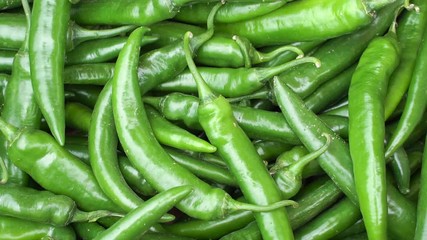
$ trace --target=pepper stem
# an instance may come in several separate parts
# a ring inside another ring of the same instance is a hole
[[[71,33],[69,37],[70,38],[68,42],[71,43],[71,46],[67,46],[69,51],[70,50],[74,48],[74,46],[75,46],[81,43],[89,40],[102,38],[106,38],[114,36],[134,30],[137,27],[132,25],[126,26],[122,26],[114,28],[108,29],[96,30],[92,30],[84,28],[74,23],[70,26],[71,30]],[[149,28],[145,28],[144,27],[145,31],[149,31]]]
[[[243,41],[242,40],[239,36],[235,35],[233,35],[232,39],[236,42],[239,47],[242,54],[243,55],[244,65],[245,68],[250,68],[252,64],[251,65],[251,61],[249,51],[250,46],[249,46]]]
[[[7,141],[12,142],[16,136],[18,132],[18,129],[12,125],[8,123],[2,118],[0,116],[0,130],[3,134],[6,137]]]
[[[303,168],[309,163],[313,160],[317,158],[325,152],[329,146],[332,140],[331,136],[329,134],[323,133],[322,136],[326,137],[326,142],[322,147],[315,151],[308,154],[288,167],[288,171],[294,173],[295,175],[299,175],[302,174]]]
[[[265,81],[291,68],[301,64],[308,63],[313,63],[318,69],[321,65],[321,64],[320,60],[314,57],[302,57],[304,58],[296,59],[291,61],[274,67],[266,68],[258,68],[259,74],[257,75],[262,76],[263,81]]]
[[[189,44],[190,39],[194,35],[190,32],[186,32],[184,35],[184,40],[183,38],[185,56],[187,63],[188,67],[194,78],[196,82],[199,96],[202,102],[206,100],[214,98],[216,96],[212,91],[209,86],[208,86],[199,72],[193,60]]]
[[[214,19],[217,12],[220,7],[224,4],[225,4],[225,1],[221,1],[221,3],[216,4],[212,9],[209,14],[207,20],[207,31],[191,39],[190,46],[192,52],[195,52],[202,45],[213,36],[214,32]]]
[[[256,205],[248,203],[240,202],[230,198],[228,202],[227,210],[232,211],[241,210],[245,210],[255,212],[267,212],[272,211],[288,206],[293,206],[291,207],[296,208],[299,206],[297,202],[292,200],[284,200],[276,202],[272,204],[266,205],[260,206],[262,205]]]
[[[125,214],[115,213],[105,210],[101,210],[89,212],[86,212],[76,209],[72,218],[70,222],[94,222],[101,218],[108,217],[123,217],[124,215]]]
[[[267,62],[273,59],[284,52],[289,51],[291,51],[298,55],[297,56],[296,59],[299,59],[304,57],[304,52],[299,48],[294,46],[288,45],[281,47],[274,50],[270,52],[266,53],[256,51],[256,53],[254,57],[253,62],[255,64],[266,62]]]
[[[145,95],[142,99],[144,103],[148,104],[153,107],[157,110],[159,110],[161,107],[162,97],[146,96]]]

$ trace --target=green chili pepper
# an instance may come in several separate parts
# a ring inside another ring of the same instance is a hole
[[[0,47],[7,49],[19,49],[23,42],[25,38],[25,34],[27,29],[25,17],[23,14],[13,13],[0,13]],[[135,28],[134,26],[121,26],[116,28],[108,29],[103,29],[93,30],[84,28],[79,26],[73,22],[67,22],[63,24],[68,26],[66,32],[66,50],[69,51],[73,49],[76,46],[85,41],[94,39],[110,37],[125,33]]]
[[[71,3],[67,0],[35,0],[33,5],[32,22],[29,34],[30,66],[32,83],[37,103],[53,135],[60,145],[64,145],[65,137],[64,96],[63,77],[62,78],[64,65],[68,24],[70,16]]]
[[[237,186],[236,180],[234,178],[226,168],[219,167],[208,162],[193,158],[183,153],[177,151],[170,148],[165,149],[172,158],[181,165],[188,169],[197,176],[203,179],[231,186]]]
[[[105,239],[137,239],[143,237],[144,233],[149,229],[151,225],[155,224],[160,218],[163,215],[189,194],[192,190],[192,186],[178,186],[180,187],[175,187],[158,194],[139,206],[103,232],[96,236],[96,240]]]
[[[127,39],[128,38],[122,37],[114,37],[112,38],[98,39],[84,42],[76,46],[73,50],[69,51],[66,55],[66,59],[65,63],[68,65],[81,64],[96,63],[100,63],[109,61],[115,59],[118,55],[121,49],[124,45]],[[141,45],[149,44],[157,40],[157,37],[151,36],[147,36],[142,39]],[[66,72],[63,73],[66,74]]]
[[[5,216],[0,216],[0,238],[3,239],[55,239],[72,240],[76,239],[75,233],[71,227],[56,227],[48,224],[44,224],[21,219]]]
[[[70,127],[75,129],[84,130],[87,132],[90,127],[91,113],[92,115],[91,109],[84,105],[80,103],[71,102],[67,102],[65,105],[65,115],[66,127]]]
[[[142,0],[135,1],[133,0],[119,1],[97,0],[93,0],[89,1],[82,1],[72,7],[72,19],[80,24],[91,25],[116,25],[121,24],[148,25],[168,19],[173,18],[177,13],[181,7],[189,3],[194,2],[194,0],[176,0],[172,1],[148,0],[150,1]],[[116,12],[118,9],[123,9],[119,12]],[[114,12],[116,14],[110,14]]]
[[[100,188],[90,168],[70,154],[58,144],[52,136],[42,131],[25,128],[19,130],[6,122],[0,117],[0,128],[9,143],[8,144],[7,153],[11,161],[18,167],[27,173],[41,186],[45,189],[57,194],[65,195],[71,197],[77,204],[80,209],[87,211],[100,210],[108,210],[114,212],[122,212],[122,210],[110,201]]]
[[[320,215],[307,224],[300,228],[295,232],[295,239],[306,240],[325,239],[329,239],[352,225],[361,218],[361,215],[358,207],[354,205],[350,199],[344,198],[332,207],[324,212]]]
[[[113,81],[108,83],[105,87],[103,91],[112,92],[112,96],[114,119],[120,141],[126,154],[131,162],[155,189],[161,192],[176,186],[187,185],[193,186],[194,190],[191,194],[178,204],[177,207],[188,215],[196,218],[209,219],[221,217],[230,211],[244,209],[248,210],[261,211],[272,210],[287,204],[290,202],[279,202],[275,204],[263,206],[256,206],[235,201],[227,194],[222,190],[213,188],[196,177],[186,169],[178,165],[171,158],[163,149],[157,141],[152,133],[141,99],[141,94],[138,85],[137,71],[138,59],[138,44],[142,35],[140,31],[135,31],[130,42],[131,44],[121,51],[117,62]],[[164,178],[159,178],[159,176],[164,176]]]
[[[249,139],[244,132],[238,125],[232,113],[231,106],[226,99],[220,96],[216,96],[205,82],[197,69],[193,60],[189,44],[189,40],[192,35],[190,31],[184,35],[184,49],[186,53],[186,58],[188,66],[197,83],[198,91],[200,102],[198,109],[198,118],[210,142],[217,147],[219,153],[236,179],[238,184],[244,195],[250,203],[262,205],[267,205],[272,204],[281,200],[280,193],[273,180]],[[281,209],[278,209],[273,211],[264,213],[254,213],[256,219],[264,239],[292,239],[293,235],[291,230],[286,211]]]
[[[419,192],[417,210],[417,219],[415,233],[415,238],[413,239],[419,240],[424,239],[427,235],[427,215],[426,200],[427,186],[424,184],[425,182],[427,171],[426,165],[427,159],[427,144],[425,144],[424,147],[423,155],[422,159],[421,178],[421,184]],[[427,140],[427,135],[426,138]]]
[[[399,59],[400,49],[393,29],[383,37],[378,37],[371,41],[367,48],[363,53],[359,61],[351,80],[348,96],[349,116],[349,148],[353,163],[354,178],[361,211],[364,219],[367,232],[369,237],[373,239],[387,239],[387,211],[385,163],[384,150],[385,128],[385,120],[383,114],[378,114],[384,112],[384,101],[387,89],[388,80],[392,73],[399,63]]]
[[[156,110],[150,106],[145,106],[146,110],[148,119],[154,134],[159,142],[163,144],[180,149],[193,151],[200,152],[206,152],[211,153],[216,151],[216,147],[215,147],[208,142],[177,126],[173,124],[167,120]]]
[[[16,55],[16,51],[6,50],[0,50],[0,72],[9,73],[11,72],[14,59],[15,55]]]
[[[321,2],[314,0],[307,1],[295,1],[285,5],[277,10],[259,17],[235,23],[225,24],[218,24],[218,31],[234,34],[248,38],[254,45],[259,46],[282,44],[286,44],[298,41],[308,41],[323,40],[343,35],[354,31],[371,23],[375,17],[375,11],[394,2],[393,0],[368,1],[333,1]]]
[[[48,191],[40,191],[33,189],[24,187],[12,186],[0,186],[0,203],[1,215],[9,216],[37,222],[49,224],[56,226],[66,226],[73,222],[95,221],[100,218],[110,216],[123,216],[102,210],[91,212],[83,212],[78,209],[75,202],[69,197],[62,195],[56,195]]]
[[[412,74],[418,54],[418,52],[422,39],[423,32],[427,23],[427,14],[422,10],[420,11],[407,11],[401,14],[402,15],[398,20],[397,36],[402,50],[401,56],[401,60],[398,67],[394,72],[390,80],[385,101],[385,119],[388,119],[395,109],[406,92],[410,83]],[[425,1],[415,0],[411,2],[421,9],[425,9],[427,5]]]
[[[406,195],[409,191],[410,183],[411,172],[410,165],[407,153],[403,147],[399,147],[393,155],[389,160],[389,165],[390,167],[397,184],[398,189],[401,193]]]
[[[219,11],[215,17],[215,22],[220,23],[229,23],[242,21],[254,18],[266,14],[275,10],[279,8],[285,4],[290,1],[280,1],[266,2],[244,2],[243,3],[237,2],[229,2]],[[188,6],[183,6],[174,18],[174,20],[198,25],[206,22],[207,16],[214,5],[211,3],[195,3]],[[190,29],[187,31],[191,31]]]
[[[29,57],[30,53],[28,47],[28,34],[27,34],[24,42],[18,52],[15,56],[13,65],[11,78],[7,85],[4,97],[4,105],[2,109],[1,116],[7,122],[17,127],[35,128],[35,129],[39,128],[41,115],[39,108],[36,102],[32,85]],[[21,185],[23,186],[28,185],[29,177],[26,173],[14,165],[7,154],[7,143],[6,138],[2,135],[0,138],[0,157],[5,163],[8,173],[8,180],[9,184]],[[26,24],[30,26],[30,9],[27,2],[22,2],[27,20]]]
[[[307,109],[301,99],[285,84],[276,78],[274,81],[274,88],[276,99],[280,106],[283,114],[292,128],[305,146],[312,151],[324,145],[323,140],[322,133],[327,133],[333,135],[333,140],[326,152],[318,158],[318,162],[323,169],[354,204],[358,204],[357,196],[354,182],[352,162],[347,144],[341,138],[335,134],[312,112]],[[399,239],[411,237],[414,233],[415,215],[415,207],[404,198],[394,187],[389,184],[387,189],[388,217],[388,229],[391,234]],[[396,226],[403,226],[397,230]]]
[[[331,239],[336,240],[340,240],[347,237],[352,236],[356,234],[364,233],[366,234],[365,228],[364,224],[363,219],[361,219],[359,220],[351,226],[345,230],[338,234]]]
[[[96,85],[105,85],[113,77],[114,71],[114,63],[97,63],[99,64],[93,63],[95,64],[83,64],[68,66],[64,69],[64,84],[72,84],[85,85],[89,84]]]
[[[387,144],[385,154],[386,157],[391,156],[408,138],[414,129],[421,121],[426,108],[427,102],[425,97],[427,94],[427,83],[424,79],[427,73],[427,69],[425,68],[427,59],[427,31],[424,30],[422,39],[413,71],[410,85],[408,90],[406,103],[405,106],[404,111],[401,116],[397,127]]]
[[[274,174],[274,179],[280,190],[284,199],[289,199],[293,197],[300,189],[302,185],[302,173],[305,166],[325,152],[329,145],[331,141],[331,136],[324,134],[327,140],[324,146],[313,152],[306,155],[300,159],[292,163],[284,161],[276,161],[276,163],[271,169],[270,167],[270,172]]]

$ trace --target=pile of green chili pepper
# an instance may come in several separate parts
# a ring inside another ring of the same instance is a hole
[[[252,240],[337,239],[427,239],[427,7],[426,0],[136,0],[0,0],[0,239],[247,239]]]

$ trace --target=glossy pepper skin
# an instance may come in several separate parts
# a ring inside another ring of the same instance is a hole
[[[57,239],[72,240],[76,239],[76,235],[71,227],[57,227],[47,224],[39,223],[21,219],[5,216],[0,216],[0,239],[42,239],[46,238],[51,239]]]
[[[0,13],[0,47],[6,49],[12,50],[19,49],[24,41],[27,29],[25,17],[23,14],[17,13]],[[107,29],[90,29],[84,28],[71,21],[65,24],[67,25],[66,42],[66,50],[70,51],[81,43],[86,41],[95,39],[111,37],[125,33],[135,28],[134,26],[119,26],[115,28]]]
[[[312,68],[308,65],[301,65],[290,70],[283,72],[279,77],[281,80],[286,82],[291,89],[304,99],[311,94],[324,83],[336,76],[346,69],[354,64],[358,59],[371,40],[375,37],[384,33],[390,26],[394,19],[396,9],[400,7],[402,0],[398,1],[378,11],[376,18],[367,26],[355,32],[337,38],[331,39],[319,47],[312,55],[320,60],[323,65],[318,68]]]
[[[192,58],[189,42],[191,36],[191,32],[187,32],[184,36],[184,48],[186,52],[186,58],[188,66],[197,83],[198,91],[200,102],[198,109],[198,119],[210,142],[217,147],[218,152],[227,164],[228,167],[235,178],[246,199],[252,204],[267,205],[277,202],[281,200],[281,195],[277,186],[265,167],[263,162],[257,153],[250,140],[244,132],[238,125],[233,115],[230,103],[224,97],[215,95],[208,85],[204,82],[203,78],[197,70],[196,66]],[[285,209],[278,209],[273,211],[260,213],[254,213],[255,218],[260,229],[264,239],[293,239],[293,235]]]
[[[274,83],[275,95],[283,114],[292,128],[305,146],[312,151],[318,148],[324,144],[322,133],[327,133],[333,135],[333,140],[324,154],[319,157],[318,162],[323,169],[340,188],[344,193],[354,204],[358,204],[356,189],[354,184],[353,169],[351,158],[347,143],[338,136],[333,134],[329,128],[313,113],[307,109],[302,101],[292,90],[279,80],[275,78]],[[407,238],[414,236],[415,216],[415,207],[406,199],[392,186],[388,185],[387,193],[388,211],[389,233],[398,238]],[[396,229],[397,225],[402,226],[402,228]]]
[[[359,61],[351,80],[348,96],[349,116],[349,146],[350,152],[353,162],[354,179],[360,207],[365,223],[368,235],[370,239],[387,239],[387,215],[386,182],[386,161],[384,155],[385,124],[384,114],[384,102],[388,81],[392,73],[399,63],[400,48],[396,38],[396,34],[392,30],[384,36],[376,38],[370,42],[367,48],[363,53]]]
[[[166,213],[193,190],[191,186],[179,186],[160,193],[148,200],[129,213],[110,227],[96,236],[95,240],[107,239],[138,239],[142,237],[147,230],[153,225]]]
[[[427,175],[427,169],[425,164],[427,161],[427,145],[425,145],[424,148],[422,158],[421,179],[421,185],[419,191],[418,201],[418,205],[417,220],[415,234],[415,240],[419,240],[423,239],[427,237],[427,221],[426,200],[426,196],[427,190],[426,192],[427,187],[424,183]],[[427,135],[426,138],[427,140]]]
[[[427,15],[426,11],[419,11],[414,10],[408,11],[402,13],[398,20],[398,27],[396,31],[397,37],[402,50],[399,65],[390,79],[385,102],[385,119],[388,119],[396,108],[406,92],[410,84],[412,75],[420,46],[422,40],[423,32],[427,24]],[[427,1],[413,0],[412,3],[421,9],[427,9]]]
[[[352,225],[361,218],[361,215],[358,207],[353,204],[347,197],[343,199],[307,224],[300,228],[295,232],[295,238],[301,240],[329,239]]]
[[[15,186],[0,186],[0,207],[2,215],[9,216],[31,221],[48,224],[59,227],[67,226],[72,222],[94,221],[101,217],[112,215],[105,211],[94,212],[90,213],[80,211],[73,200],[67,196],[54,194],[48,191],[39,191],[31,188]]]
[[[385,156],[387,157],[391,156],[398,148],[404,144],[419,123],[421,123],[423,118],[424,112],[426,111],[427,101],[425,97],[427,94],[427,81],[424,80],[427,73],[427,68],[425,68],[427,61],[427,31],[424,30],[417,57],[413,71],[407,95],[405,106],[397,127],[387,144]]]
[[[31,78],[36,100],[41,111],[48,124],[53,135],[60,145],[64,145],[65,137],[64,100],[63,73],[65,57],[67,29],[70,16],[71,3],[67,0],[34,0],[29,38],[30,60]]]
[[[4,120],[18,128],[23,127],[37,129],[40,125],[41,113],[35,98],[31,78],[30,62],[29,41],[28,30],[24,42],[15,56],[12,68],[12,74],[7,86],[4,98],[4,105],[2,109],[1,116]],[[0,139],[0,156],[5,163],[8,170],[9,179],[7,184],[12,184],[24,186],[28,184],[29,180],[29,176],[23,171],[14,165],[7,154],[7,142],[5,137],[1,134]],[[25,25],[30,25],[30,12],[29,7],[26,3],[24,7],[26,19]]]
[[[121,24],[148,25],[174,17],[182,6],[195,0],[136,0],[115,1],[103,0],[91,0],[89,1],[82,1],[74,6],[73,5],[72,18],[74,20],[80,24],[93,25],[117,25]],[[116,13],[117,9],[121,9],[120,13]]]
[[[321,212],[333,204],[342,196],[342,192],[340,190],[333,182],[333,181],[325,177],[322,177],[305,186],[299,194],[294,199],[299,205],[297,208],[287,207],[289,218],[293,229],[297,229],[307,223]],[[242,228],[250,222],[254,220],[252,213],[245,211],[232,213],[222,219],[209,221],[195,220],[180,222],[168,225],[163,225],[167,231],[180,236],[184,236],[199,239],[206,239],[219,238],[224,235]],[[257,232],[259,235],[259,229],[256,224],[251,227],[251,231]]]
[[[214,19],[216,23],[229,23],[242,21],[254,18],[266,14],[275,10],[286,4],[286,3],[290,1],[281,1],[265,2],[261,1],[255,2],[234,2],[230,1],[220,10],[218,12]],[[182,7],[173,20],[179,20],[177,21],[198,25],[206,22],[208,13],[209,13],[213,5],[212,3],[195,3],[190,5]]]
[[[27,173],[41,186],[45,189],[57,194],[65,195],[71,197],[77,204],[79,208],[86,211],[90,211],[102,209],[114,212],[122,212],[124,211],[112,203],[102,191],[95,179],[91,169],[60,146],[51,135],[43,131],[24,128],[19,130],[1,119],[0,121],[1,129],[6,136],[9,143],[7,153],[12,162],[18,167]]]
[[[369,24],[374,18],[375,11],[395,1],[391,0],[377,1],[343,1],[339,0],[329,1],[324,1],[310,0],[308,1],[295,1],[285,5],[277,10],[256,18],[230,24],[217,24],[218,31],[234,34],[248,38],[255,46],[261,46],[281,44],[286,44],[298,41],[309,41],[322,40],[332,38],[349,33]]]

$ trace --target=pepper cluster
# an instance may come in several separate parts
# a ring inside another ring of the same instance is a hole
[[[313,239],[427,239],[427,167],[422,167],[427,160],[426,134],[427,130],[427,0],[230,0],[226,2],[206,0],[31,0],[0,0],[0,211],[0,239],[262,239],[266,240]]]

